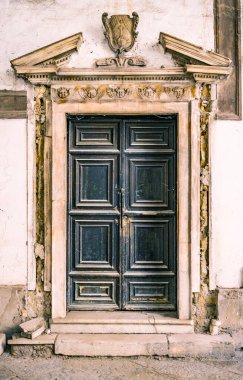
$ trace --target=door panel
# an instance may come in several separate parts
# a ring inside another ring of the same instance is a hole
[[[72,237],[71,244],[71,250],[72,254],[71,259],[71,267],[72,271],[85,270],[109,270],[118,271],[118,261],[117,252],[119,249],[119,230],[115,218],[109,217],[97,219],[97,217],[93,218],[81,217],[80,216],[70,219],[71,224],[70,227],[70,233]]]
[[[109,309],[140,310],[176,310],[176,127],[175,116],[157,117],[144,117],[70,116],[68,126],[68,153],[69,157],[68,190],[68,282],[68,309],[104,310]]]
[[[74,183],[71,202],[74,209],[96,208],[113,208],[117,206],[118,197],[117,192],[117,185],[118,163],[116,156],[89,155],[83,156],[81,159],[80,155],[71,155],[72,175],[72,183]]]
[[[175,306],[176,300],[175,295],[176,293],[175,280],[174,276],[168,277],[163,280],[159,274],[150,278],[144,277],[135,277],[131,278],[127,277],[125,281],[125,310],[175,310]]]
[[[127,270],[146,270],[151,271],[151,269],[156,270],[168,270],[173,268],[174,264],[170,259],[169,253],[174,250],[172,237],[174,232],[173,219],[160,219],[156,220],[152,219],[134,219],[130,220],[130,233],[128,259],[129,260]]]
[[[93,310],[114,309],[118,309],[119,297],[119,288],[118,284],[119,280],[118,278],[113,279],[107,278],[106,280],[103,276],[101,280],[100,278],[95,276],[90,277],[85,275],[81,277],[83,278],[77,277],[79,278],[72,277],[71,287],[72,295],[72,303],[73,309]]]
[[[127,168],[126,189],[128,189],[126,193],[126,205],[127,209],[131,209],[135,208],[138,209],[165,210],[174,209],[175,197],[173,186],[173,181],[170,176],[174,165],[174,157],[168,157],[162,158],[144,154],[143,157],[131,154],[126,158],[127,164]]]

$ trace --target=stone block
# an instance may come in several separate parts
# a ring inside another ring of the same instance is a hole
[[[19,327],[21,331],[21,336],[26,338],[33,339],[37,337],[43,333],[45,329],[45,324],[44,319],[39,317],[40,318],[35,318],[25,322],[19,325]]]
[[[73,356],[86,356],[90,357],[103,356],[136,356],[140,355],[147,356],[151,356],[155,355],[160,356],[166,356],[168,353],[167,335],[159,334],[59,334],[55,343],[55,354],[59,354]]]
[[[6,345],[6,335],[4,334],[0,334],[0,355],[4,352]]]
[[[19,338],[15,338],[8,340],[8,344],[11,346],[20,345],[46,345],[51,344],[53,345],[57,336],[56,334],[46,334],[42,335],[30,340],[31,339],[21,337]]]
[[[0,286],[0,305],[1,303],[0,312],[0,331],[5,332],[8,338],[15,332],[19,325],[22,321],[20,311],[24,309],[24,299],[25,291],[24,287],[16,286]]]
[[[12,345],[11,348],[11,354],[15,357],[30,357],[34,358],[38,357],[45,358],[49,358],[53,355],[54,347],[55,346],[51,345],[45,344],[47,345]]]
[[[177,335],[172,335],[168,336],[169,350],[169,357],[183,357],[204,358],[229,359],[235,355],[234,344],[233,339],[229,335],[225,334],[215,336],[203,334],[179,334]]]
[[[218,289],[218,298],[217,302],[218,318],[222,324],[222,328],[233,329],[231,330],[243,328],[243,288],[233,289]]]

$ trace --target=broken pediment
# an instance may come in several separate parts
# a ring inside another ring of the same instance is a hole
[[[232,71],[231,60],[219,54],[206,51],[199,47],[163,33],[160,34],[160,43],[164,45],[166,51],[170,51],[178,57],[180,57],[181,67],[144,68],[142,67],[138,69],[125,67],[105,68],[96,68],[92,69],[84,68],[63,68],[62,66],[70,57],[73,52],[77,51],[78,47],[83,41],[82,32],[71,36],[24,55],[11,61],[12,66],[18,76],[28,80],[34,84],[50,84],[60,80],[71,81],[80,81],[123,80],[169,81],[192,81],[208,83],[215,83],[219,80],[227,78]],[[135,62],[136,65],[143,66],[140,62]],[[124,57],[130,60],[131,57]],[[132,58],[137,60],[137,57]]]
[[[11,64],[15,69],[18,74],[18,67],[36,67],[38,72],[38,66],[49,66],[50,72],[53,72],[51,66],[59,66],[67,62],[71,56],[72,53],[77,50],[80,45],[83,41],[82,33],[78,33],[43,47],[32,52],[12,60]]]
[[[199,46],[193,44],[183,40],[167,34],[161,32],[159,38],[159,42],[164,48],[165,52],[169,52],[172,56],[176,62],[178,64],[182,66],[186,64],[200,65],[219,66],[224,66],[228,67],[232,62],[230,59],[220,54],[216,53],[212,51],[208,51]]]

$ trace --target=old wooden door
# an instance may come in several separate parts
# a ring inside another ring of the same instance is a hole
[[[68,255],[67,282],[68,308],[80,310],[103,310],[112,309],[135,310],[176,310],[176,304],[176,169],[176,116],[131,116],[127,117],[107,116],[69,116],[68,121]]]

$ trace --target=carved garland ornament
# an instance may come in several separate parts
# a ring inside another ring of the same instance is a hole
[[[127,97],[131,91],[129,88],[119,87],[113,88],[109,88],[109,86],[106,90],[107,93],[110,98],[114,98],[115,97],[121,99]]]
[[[107,96],[111,99],[125,99],[130,97],[131,101],[133,99],[148,100],[160,99],[164,98],[164,95],[168,96],[172,96],[179,100],[186,96],[187,93],[187,98],[190,97],[190,93],[188,92],[187,87],[165,87],[161,85],[155,84],[157,85],[137,86],[125,86],[121,85],[117,86],[105,86],[103,85],[98,87],[90,86],[76,86],[72,88],[60,87],[54,90],[54,100],[62,102],[71,101],[77,101],[80,99],[84,101],[103,99]]]
[[[175,96],[178,99],[182,98],[185,92],[185,89],[181,87],[164,87],[164,91],[169,95]]]

